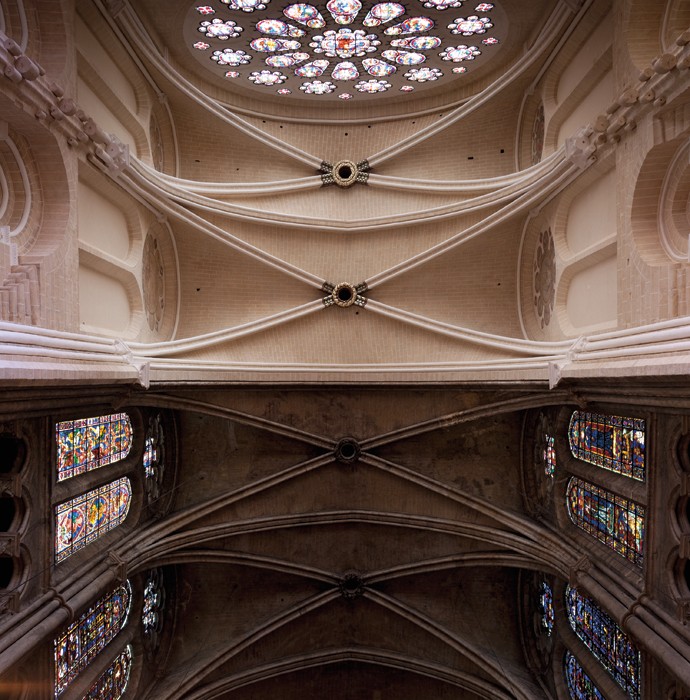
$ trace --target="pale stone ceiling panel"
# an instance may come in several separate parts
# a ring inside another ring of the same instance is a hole
[[[184,358],[192,360],[218,360],[259,363],[281,362],[315,364],[342,364],[346,365],[409,362],[426,364],[432,362],[456,362],[460,360],[478,360],[505,359],[513,355],[509,352],[456,340],[378,315],[366,309],[361,310],[354,306],[347,309],[334,308],[317,310],[309,316],[239,340],[206,349],[184,352]]]
[[[515,221],[473,239],[440,256],[401,275],[375,289],[371,296],[385,303],[452,324],[512,337],[522,337],[515,301],[517,264],[521,233],[519,223]],[[500,256],[490,255],[489,249],[499,249],[504,253]]]
[[[242,324],[260,318],[309,302],[318,297],[318,293],[311,290],[304,284],[246,255],[242,254],[215,240],[198,232],[180,227],[177,243],[180,262],[180,284],[183,302],[181,307],[177,338],[184,338]]]
[[[173,111],[179,151],[180,177],[192,180],[220,182],[267,182],[302,177],[310,173],[305,171],[305,165],[262,143],[260,139],[249,136],[233,126],[209,114],[207,110],[186,98],[171,87],[169,93],[170,106]]]
[[[354,231],[321,229],[317,226],[309,228],[249,224],[229,221],[226,217],[209,216],[207,220],[253,245],[279,258],[334,284],[343,281],[355,283],[369,279],[374,275],[425,251],[434,246],[460,233],[468,227],[481,221],[490,210],[479,213],[469,213],[462,216],[427,222],[391,224],[382,229],[372,229],[365,225],[363,230]],[[344,193],[328,194],[324,191],[324,196],[336,196]],[[325,219],[323,223],[330,225],[331,219]],[[364,195],[369,195],[373,192],[367,189]]]

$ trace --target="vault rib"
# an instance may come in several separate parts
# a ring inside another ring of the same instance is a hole
[[[367,159],[373,168],[421,143],[443,131],[488,102],[506,87],[523,74],[542,58],[554,38],[572,30],[593,0],[587,0],[581,8],[575,21],[570,21],[570,30],[565,29],[572,11],[563,3],[559,3],[548,19],[534,43],[539,48],[520,57],[507,69],[503,75],[488,88],[463,103],[437,122],[402,140],[398,143],[369,156]]]
[[[175,71],[174,82],[180,91],[200,106],[223,122],[232,126],[242,133],[254,139],[278,152],[315,170],[320,166],[321,159],[283,141],[253,126],[248,122],[208,97],[189,80]],[[116,20],[130,43],[124,47],[129,53],[136,55],[135,46],[147,60],[155,66],[157,70],[165,74],[171,73],[171,67],[160,53],[152,49],[156,44],[145,30],[144,26],[131,5],[126,4],[124,9],[118,16]]]
[[[512,696],[483,679],[432,662],[390,651],[364,647],[341,647],[287,658],[228,676],[222,680],[199,688],[189,696],[189,700],[200,700],[209,697],[209,693],[229,692],[260,681],[285,675],[296,671],[320,667],[348,661],[353,661],[411,672],[451,684],[470,691],[490,700],[512,700]]]

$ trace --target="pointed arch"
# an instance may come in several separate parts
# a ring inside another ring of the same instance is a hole
[[[571,417],[568,434],[570,450],[574,457],[603,468],[644,482],[646,477],[645,442],[645,420],[640,418],[632,418],[586,412],[574,411]]]
[[[645,507],[639,504],[580,478],[574,476],[570,479],[566,492],[566,500],[568,513],[572,522],[578,527],[605,544],[611,549],[635,564],[642,567],[643,561],[645,523]]]
[[[130,419],[127,413],[118,413],[109,415],[57,422],[55,435],[57,452],[56,460],[57,480],[62,481],[78,475],[124,459],[129,453],[132,444],[133,432]]]
[[[123,628],[126,623],[130,608],[132,595],[131,584],[127,582],[102,598],[69,626],[54,642],[55,684],[55,698],[59,697],[62,693]]]
[[[564,661],[564,673],[567,687],[572,700],[606,700],[583,669],[572,653],[568,650],[565,654]]]
[[[573,631],[632,700],[641,700],[641,679],[642,661],[640,652],[610,616],[603,611],[594,601],[569,586],[566,589],[566,605],[568,620]]]
[[[124,694],[127,688],[133,659],[133,653],[131,645],[127,645],[116,657],[112,663],[104,672],[84,696],[83,700],[119,700]]]

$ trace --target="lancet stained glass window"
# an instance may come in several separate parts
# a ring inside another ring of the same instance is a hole
[[[604,612],[590,599],[569,586],[566,590],[566,601],[569,623],[577,635],[632,700],[641,700],[641,654],[628,637],[608,615]]]
[[[99,678],[84,697],[83,700],[120,700],[127,687],[132,663],[132,649],[131,645],[127,645],[127,647],[117,656],[113,662]]]
[[[57,466],[57,480],[61,481],[118,461],[126,457],[130,451],[133,433],[129,417],[125,412],[103,416],[65,421],[56,423]]]
[[[643,482],[646,476],[645,447],[645,419],[606,415],[586,412],[574,411],[571,417],[569,429],[569,444],[573,456],[595,465]]]
[[[102,598],[68,627],[66,631],[54,641],[55,674],[55,697],[57,698],[108,644],[120,631],[126,623],[131,601],[131,588],[128,580],[124,585],[120,586],[110,594]]]
[[[539,605],[541,613],[541,624],[548,637],[552,634],[554,623],[554,613],[552,589],[546,581],[542,581],[539,599]]]
[[[643,506],[577,477],[571,477],[568,485],[566,498],[569,515],[575,525],[595,537],[616,552],[639,566],[643,565],[643,555],[645,520],[645,510]]]
[[[544,446],[543,455],[544,471],[546,476],[553,477],[555,473],[556,465],[556,461],[555,438],[548,434],[544,434]]]
[[[97,539],[105,533],[121,524],[127,516],[132,496],[131,485],[128,477],[123,477],[87,492],[60,504],[55,507],[55,563],[61,562],[75,552]]]
[[[572,700],[606,700],[582,668],[577,660],[570,651],[566,651],[564,661],[566,683]]]

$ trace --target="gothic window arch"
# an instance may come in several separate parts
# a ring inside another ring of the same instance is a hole
[[[643,565],[645,520],[645,508],[641,505],[573,475],[569,481],[566,490],[566,501],[569,517],[576,526],[594,537],[614,551],[639,566]]]
[[[144,450],[142,458],[142,462],[144,473],[144,486],[148,503],[154,502],[160,497],[165,473],[165,433],[161,414],[150,417],[144,441]]]
[[[646,463],[645,440],[646,425],[644,419],[601,414],[588,412],[574,411],[571,416],[568,432],[569,446],[572,455],[576,458],[610,471],[641,481],[646,480]]]
[[[132,646],[128,644],[115,658],[111,664],[103,673],[89,690],[82,700],[120,700],[127,688],[128,683],[133,660],[133,653]]]
[[[55,698],[59,697],[65,690],[94,659],[116,636],[126,624],[131,604],[132,594],[130,583],[126,583],[101,599],[78,618],[54,641],[55,683],[54,681]]]
[[[539,595],[539,606],[541,614],[541,626],[547,636],[551,636],[553,632],[555,621],[555,617],[553,599],[553,592],[551,587],[545,579],[542,578]]]
[[[606,700],[582,667],[570,650],[567,650],[564,657],[564,671],[566,686],[572,700]]]
[[[132,445],[133,435],[131,420],[127,413],[117,413],[100,416],[56,422],[56,432],[55,437],[57,450],[56,459],[57,481],[62,481],[119,461],[128,456]]]
[[[610,616],[603,611],[594,601],[578,592],[575,588],[568,586],[565,594],[567,615],[570,626],[577,636],[618,684],[627,694],[631,700],[641,700],[641,672],[642,666],[641,653]],[[568,669],[566,665],[566,679],[568,679]]]
[[[79,495],[55,506],[55,562],[59,563],[88,544],[99,538],[107,532],[121,524],[127,517],[132,499],[132,490],[129,478],[122,477],[113,481]]]
[[[564,492],[564,502],[568,517],[575,526],[602,543],[622,557],[642,568],[644,562],[646,515],[646,495],[644,486],[647,471],[646,422],[644,418],[614,415],[591,411],[573,410],[567,424],[568,447],[573,459],[565,460],[571,473]]]

